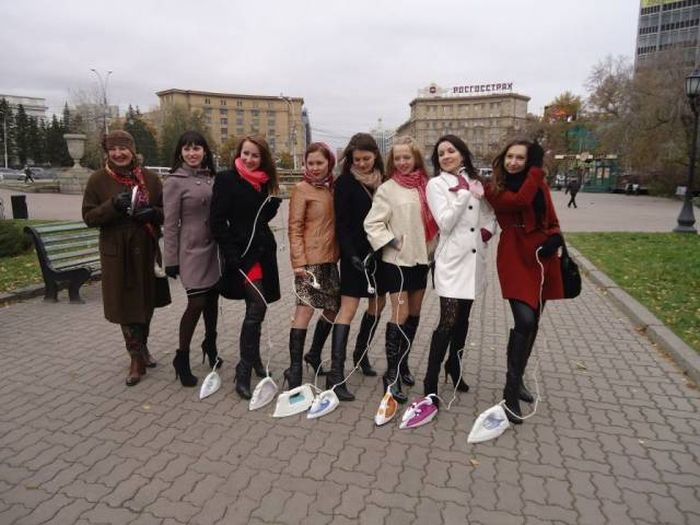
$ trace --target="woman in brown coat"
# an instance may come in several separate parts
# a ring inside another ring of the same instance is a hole
[[[160,227],[163,221],[161,182],[157,176],[141,168],[137,159],[133,137],[127,132],[119,130],[109,133],[103,140],[103,148],[107,155],[106,167],[93,173],[87,183],[82,206],[83,219],[88,226],[100,228],[99,244],[102,276],[102,292],[105,318],[112,323],[120,324],[131,362],[126,384],[132,386],[138,383],[146,368],[155,366],[148,353],[147,342],[151,320],[155,307],[169,305],[170,299],[165,278],[157,280],[154,269],[158,253],[157,240],[161,236]]]
[[[181,318],[179,328],[179,346],[173,364],[183,386],[196,386],[197,378],[191,373],[189,360],[190,344],[199,318],[203,313],[205,328],[205,336],[202,346],[202,363],[207,355],[211,368],[216,365],[218,354],[216,345],[218,312],[218,294],[216,287],[220,277],[218,250],[209,226],[211,197],[214,177],[216,173],[212,154],[204,137],[196,131],[187,131],[180,138],[175,149],[172,172],[164,184],[164,254],[166,274],[173,279],[179,275],[187,294],[187,306]]]
[[[307,330],[315,308],[323,309],[323,316],[329,323],[333,322],[340,305],[340,289],[337,265],[339,250],[335,232],[335,216],[333,208],[332,175],[335,159],[329,148],[323,143],[311,143],[305,153],[305,167],[304,180],[293,188],[290,199],[288,230],[291,262],[295,277],[295,288],[297,296],[297,304],[290,334],[290,366],[284,374],[290,388],[300,386],[302,379],[302,356]],[[344,356],[333,352],[331,370],[327,377],[327,388],[331,388],[344,380]],[[335,391],[341,401],[355,399],[343,384],[339,384]],[[317,371],[320,365],[320,347],[317,362],[311,363]]]

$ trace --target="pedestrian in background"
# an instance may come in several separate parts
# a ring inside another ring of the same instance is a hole
[[[473,164],[471,152],[461,139],[453,135],[446,135],[438,139],[431,155],[431,159],[436,176],[429,181],[426,192],[430,210],[440,230],[439,243],[435,251],[434,286],[440,300],[440,317],[437,326],[432,335],[427,368],[424,383],[424,395],[438,394],[438,378],[442,362],[449,348],[449,356],[444,365],[446,383],[448,374],[458,392],[467,392],[470,388],[462,378],[461,359],[468,331],[470,311],[475,297],[483,291],[486,280],[487,243],[495,231],[496,225],[493,209],[483,197],[483,181]],[[436,396],[432,403],[438,408],[439,402]]]
[[[99,244],[101,267],[101,283],[105,319],[120,326],[131,361],[126,386],[136,385],[149,367],[156,366],[149,353],[147,343],[154,309],[171,303],[166,279],[156,279],[155,265],[162,263],[158,248],[163,218],[161,181],[156,175],[142,168],[138,162],[133,137],[125,131],[116,130],[103,137],[102,146],[107,158],[105,166],[91,175],[87,183],[82,204],[82,216],[87,226],[100,228]]]
[[[24,183],[29,183],[29,182],[33,183],[36,181],[33,177],[33,173],[31,169],[27,164],[24,169]]]
[[[503,394],[509,420],[516,424],[522,423],[519,400],[531,403],[535,400],[523,383],[523,375],[537,335],[541,313],[546,300],[563,298],[562,278],[558,257],[554,257],[563,240],[561,236],[558,220],[543,170],[544,151],[539,144],[525,140],[516,140],[509,143],[493,161],[493,177],[485,189],[486,198],[494,209],[501,230],[497,254],[497,270],[503,298],[509,301],[514,321],[514,328],[510,330],[507,348],[507,367],[506,382]]]
[[[576,196],[580,189],[580,182],[577,178],[573,178],[568,181],[565,193],[570,195],[570,199],[566,207],[571,207],[572,204],[577,209],[577,205],[575,200]]]
[[[238,144],[231,169],[221,172],[215,177],[211,207],[211,229],[223,260],[222,280],[219,292],[226,298],[244,300],[246,307],[240,335],[240,359],[236,367],[235,390],[244,399],[251,399],[250,385],[252,368],[260,378],[265,377],[267,372],[261,361],[260,346],[261,327],[264,320],[268,304],[280,299],[279,277],[276,257],[277,243],[268,223],[275,217],[281,201],[277,196],[279,190],[276,168],[268,145],[264,138],[259,136],[247,136]]]
[[[197,378],[191,372],[189,359],[190,347],[194,331],[201,315],[204,317],[205,335],[202,345],[202,361],[208,356],[209,364],[213,369],[218,358],[217,344],[218,293],[216,287],[220,277],[218,250],[209,226],[213,183],[216,172],[211,151],[205,138],[197,131],[186,131],[179,139],[173,156],[172,171],[164,185],[164,249],[165,271],[168,276],[174,279],[179,276],[187,295],[187,305],[179,323],[179,345],[172,365],[183,386],[191,387],[197,385]]]
[[[383,378],[384,388],[393,383],[391,394],[400,403],[407,402],[407,396],[401,391],[401,383],[413,384],[414,380],[408,366],[409,353],[419,321],[421,309],[434,242],[438,233],[438,227],[430,211],[426,196],[427,176],[421,150],[411,137],[404,136],[396,139],[389,154],[387,168],[390,178],[380,186],[374,197],[372,206],[364,222],[368,240],[374,250],[381,250],[381,258],[387,265],[384,272],[385,285],[390,297],[393,316],[386,326],[386,346],[387,370]],[[399,372],[399,363],[405,363],[404,368]]]
[[[339,253],[335,230],[335,216],[333,208],[333,171],[335,159],[329,147],[321,143],[312,143],[306,150],[304,158],[304,179],[293,188],[290,196],[288,231],[291,263],[295,278],[296,308],[289,338],[290,366],[284,375],[290,389],[302,384],[302,359],[305,340],[309,323],[316,309],[322,310],[321,318],[327,323],[333,323],[340,305],[340,286],[337,265]],[[344,380],[345,354],[341,356],[334,347],[331,354],[331,369],[326,379],[328,389]],[[311,362],[315,371],[320,367],[322,342],[311,353]],[[353,396],[342,383],[335,391],[340,400],[354,400]],[[318,344],[319,334],[314,334],[314,344]],[[320,330],[318,321],[316,331]]]
[[[375,257],[364,228],[364,221],[372,205],[373,197],[384,178],[384,163],[374,137],[366,133],[356,133],[350,140],[343,153],[342,171],[335,184],[334,199],[337,238],[340,246],[340,285],[341,303],[334,327],[333,346],[345,355],[351,324],[362,298],[368,298],[367,310],[363,314],[353,353],[353,366],[359,365],[363,374],[372,377],[377,375],[368,357],[368,348],[373,338],[378,320],[385,304],[385,293],[382,275],[381,262]]]

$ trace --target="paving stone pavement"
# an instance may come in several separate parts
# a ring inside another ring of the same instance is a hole
[[[532,389],[537,384],[541,397],[535,416],[493,441],[469,446],[465,440],[476,415],[500,400],[505,372],[505,345],[510,315],[492,271],[485,297],[474,305],[465,364],[469,393],[459,393],[450,410],[442,410],[432,424],[410,431],[399,430],[397,421],[377,429],[372,420],[383,392],[380,380],[355,374],[348,382],[358,399],[315,421],[301,415],[273,420],[272,405],[254,413],[234,394],[232,380],[243,307],[238,302],[222,301],[218,343],[224,359],[222,391],[200,402],[197,389],[181,388],[170,365],[177,343],[177,324],[186,299],[178,283],[171,283],[174,304],[155,313],[149,347],[160,363],[137,387],[124,386],[128,361],[119,328],[103,320],[99,284],[84,287],[85,304],[48,304],[36,299],[0,308],[0,524],[211,524],[328,523],[407,524],[461,523],[482,524],[616,524],[700,523],[700,391],[588,280],[577,300],[549,302],[526,380]],[[271,306],[262,339],[271,341],[273,374],[278,383],[288,360],[287,341],[293,305],[288,253],[279,251],[285,298]],[[438,320],[438,299],[431,289],[427,295],[410,363],[420,382],[426,366],[430,335]],[[193,341],[192,369],[201,379],[208,372],[197,353],[202,336],[200,325]],[[372,361],[383,370],[383,325],[371,349]],[[453,389],[441,383],[441,395],[450,398]],[[418,385],[410,390],[411,399],[421,394]],[[564,208],[562,223],[573,222]]]

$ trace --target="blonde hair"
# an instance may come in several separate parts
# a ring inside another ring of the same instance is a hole
[[[387,156],[387,173],[390,178],[395,170],[395,168],[393,155],[394,147],[408,145],[414,158],[415,165],[415,169],[423,171],[427,176],[424,157],[423,159],[422,149],[412,136],[401,136],[395,139]]]

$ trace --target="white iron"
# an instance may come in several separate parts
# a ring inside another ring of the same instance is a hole
[[[398,404],[391,393],[388,386],[386,392],[384,395],[375,416],[375,423],[377,426],[381,426],[391,421],[398,411]]]
[[[256,385],[249,403],[249,411],[256,410],[265,406],[272,402],[278,390],[278,388],[276,384],[270,376],[266,376]]]
[[[478,443],[499,437],[510,425],[504,409],[500,403],[488,409],[480,414],[476,420],[467,439],[467,443]]]
[[[201,400],[213,394],[220,389],[221,385],[221,378],[216,369],[219,364],[218,359],[213,370],[205,377],[200,388],[199,396],[200,400]]]
[[[315,419],[330,413],[339,405],[339,400],[333,389],[332,389],[321,392],[318,396],[315,397],[307,414],[307,419]]]
[[[308,410],[312,405],[314,396],[310,384],[303,384],[303,385],[281,393],[278,397],[273,417],[285,417],[297,414]]]

